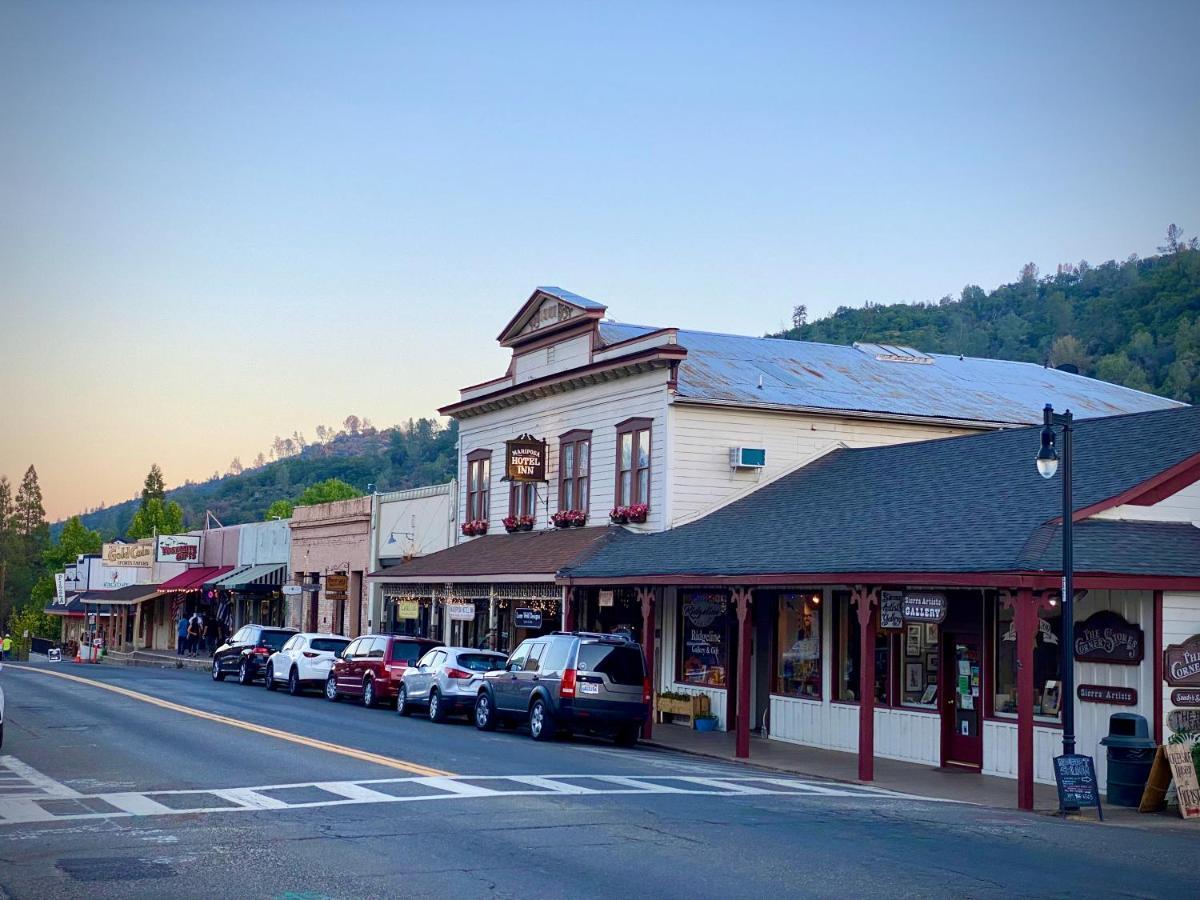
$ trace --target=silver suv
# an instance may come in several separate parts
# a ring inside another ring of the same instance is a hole
[[[506,656],[500,653],[463,647],[438,647],[428,651],[416,664],[405,669],[398,694],[397,711],[402,716],[408,715],[419,705],[427,710],[429,719],[439,723],[452,714],[469,712],[474,705],[476,694],[486,672],[505,668]]]
[[[641,647],[623,636],[580,632],[557,632],[523,641],[510,656],[502,670],[485,673],[476,694],[474,716],[477,729],[492,730],[502,721],[512,723],[527,721],[534,740],[551,740],[557,732],[588,731],[612,735],[621,746],[635,745],[641,727],[649,714],[651,688]]]

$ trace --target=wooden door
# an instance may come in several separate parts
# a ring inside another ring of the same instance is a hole
[[[982,768],[983,721],[983,661],[981,635],[977,632],[963,633],[945,632],[942,643],[942,710],[943,764]]]

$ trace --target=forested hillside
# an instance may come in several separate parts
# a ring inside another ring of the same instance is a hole
[[[1061,265],[1053,276],[1040,277],[1034,265],[1025,266],[1018,281],[987,292],[975,285],[966,286],[957,300],[947,295],[936,302],[842,307],[826,318],[807,323],[804,306],[795,308],[792,327],[776,337],[843,344],[861,341],[896,343],[927,351],[1075,366],[1083,374],[1190,402],[1200,402],[1200,250],[1173,226],[1159,256],[1093,265],[1085,263]]]
[[[370,485],[382,492],[444,482],[454,477],[457,422],[443,428],[433,419],[419,419],[394,428],[378,430],[372,428],[332,435],[326,442],[307,444],[291,456],[249,468],[233,467],[237,472],[165,491],[165,500],[177,502],[183,509],[185,529],[203,527],[206,511],[210,511],[225,525],[262,520],[268,507],[276,501],[296,499],[309,486],[331,479],[339,479],[365,493]],[[126,535],[141,499],[136,499],[81,515],[83,524],[100,532],[105,539]]]

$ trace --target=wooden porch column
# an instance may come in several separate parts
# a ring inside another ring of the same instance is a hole
[[[654,688],[656,681],[655,656],[655,611],[656,591],[654,587],[637,588],[637,594],[641,607],[643,623],[643,651],[645,658],[651,696],[651,709],[642,729],[642,737],[649,740],[652,736],[652,727],[654,718],[653,705]]]
[[[1004,606],[1013,610],[1017,644],[1017,702],[1018,724],[1017,743],[1018,767],[1018,807],[1030,811],[1034,806],[1034,743],[1033,720],[1034,694],[1034,653],[1038,630],[1038,611],[1046,599],[1027,588],[1018,589],[1016,596],[1007,591],[1001,595]],[[1071,651],[1068,643],[1063,652]]]
[[[750,745],[749,741],[752,713],[750,707],[750,669],[749,660],[751,645],[751,625],[750,612],[752,596],[752,590],[735,588],[731,594],[737,610],[739,642],[737,664],[737,713],[735,743],[735,755],[739,758],[750,758]]]
[[[874,611],[878,604],[878,589],[859,585],[852,588],[852,602],[857,606],[857,617],[860,627],[859,697],[858,776],[861,781],[873,781],[874,740],[875,626],[876,622]]]
[[[576,630],[575,589],[570,586],[564,586],[563,590],[562,607],[562,629],[569,632]]]

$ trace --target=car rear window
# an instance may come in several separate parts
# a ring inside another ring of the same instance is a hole
[[[427,648],[416,642],[397,640],[392,643],[391,658],[391,662],[405,662],[412,665],[422,656],[423,652]]]
[[[580,645],[576,666],[579,671],[592,671],[606,675],[611,682],[624,685],[642,685],[644,678],[643,658],[639,648],[628,645],[616,645],[600,643],[584,643]]]
[[[260,640],[273,650],[279,650],[290,638],[294,636],[294,632],[264,630],[260,636]]]
[[[314,651],[322,651],[338,653],[345,649],[348,645],[350,641],[324,638],[314,638],[310,644],[310,648]]]
[[[503,669],[505,666],[506,658],[502,656],[495,656],[487,654],[462,654],[457,657],[457,662],[459,666],[473,672],[484,672]]]

